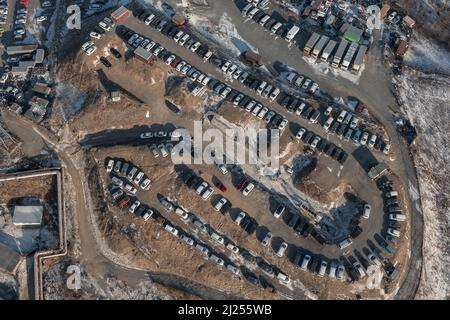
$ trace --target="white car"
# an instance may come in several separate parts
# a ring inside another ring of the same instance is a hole
[[[278,248],[277,254],[279,257],[283,257],[287,248],[288,248],[288,244],[286,242],[282,242],[279,249]]]
[[[0,79],[0,83],[5,84],[9,77],[9,74],[8,73],[4,73],[1,77]]]
[[[203,193],[201,196],[203,200],[208,200],[213,193],[214,192],[213,188],[209,186]]]
[[[193,246],[194,244],[194,240],[191,238],[187,236],[183,235],[179,238],[182,240],[187,244],[190,246]]]
[[[295,137],[297,140],[301,140],[301,139],[306,132],[306,129],[304,128],[300,128]]]
[[[246,213],[242,211],[241,210],[234,221],[237,225],[241,225],[240,224],[245,217],[246,217]]]
[[[110,31],[111,29],[111,27],[104,22],[102,21],[101,20],[98,24],[102,29],[106,31]]]
[[[140,187],[140,188],[144,190],[148,190],[149,189],[151,184],[151,180],[148,178],[146,178],[141,182]]]
[[[201,43],[199,42],[195,42],[197,43],[194,43],[190,49],[192,52],[196,52],[201,45]]]
[[[175,213],[181,217],[182,219],[187,220],[189,217],[188,213],[182,208],[180,207],[176,207],[175,209]]]
[[[137,190],[137,189],[132,186],[133,185],[127,184],[126,184],[124,188],[127,192],[132,194],[136,194]]]
[[[325,116],[329,116],[333,110],[334,109],[330,106],[328,107],[327,108],[324,113]]]
[[[227,199],[226,199],[222,197],[215,205],[214,208],[216,211],[220,211],[225,204],[227,203]]]
[[[390,144],[386,144],[384,148],[383,149],[383,153],[387,155],[389,154],[390,146]]]
[[[303,258],[301,265],[300,264],[301,269],[306,270],[307,270],[308,265],[311,259],[311,256],[307,254],[305,254],[305,256]]]
[[[244,98],[244,95],[242,94],[238,94],[234,100],[233,102],[234,106],[238,106],[239,102]]]
[[[352,244],[352,240],[349,238],[346,239],[342,241],[338,244],[338,247],[342,250],[351,245]]]
[[[208,51],[204,56],[203,58],[204,62],[207,62],[211,57],[213,53],[210,51]]]
[[[113,161],[112,159],[108,161],[107,167],[106,171],[109,173],[113,170],[114,164],[114,159]]]
[[[91,33],[90,31],[90,37],[93,38],[97,39],[101,39],[102,35],[96,32],[92,31]]]
[[[285,118],[284,117],[278,126],[278,129],[282,132],[286,126],[288,122],[289,121]]]
[[[154,144],[150,146],[150,150],[155,158],[158,158],[159,156],[159,154],[157,146]]]
[[[392,228],[388,228],[387,231],[388,234],[394,237],[399,238],[401,234],[399,230]]]
[[[163,157],[164,158],[168,156],[168,153],[164,145],[165,144],[160,144],[159,143],[158,148],[160,151]]]
[[[198,195],[202,194],[203,191],[208,187],[208,183],[206,182],[204,182],[200,184],[196,190],[197,194],[200,194]]]
[[[317,83],[314,82],[310,89],[310,92],[313,94],[317,91],[319,87]]]
[[[255,186],[252,182],[248,183],[246,187],[242,190],[242,194],[245,196],[246,196],[253,190]]]
[[[94,45],[90,47],[85,51],[86,55],[90,56],[90,55],[96,51],[97,47]]]
[[[166,59],[165,64],[168,65],[169,65],[175,60],[176,56],[175,55],[171,55]]]
[[[232,66],[231,64],[231,68],[230,66],[227,71],[227,75],[230,76],[236,71],[238,67],[237,66],[233,64]]]
[[[370,140],[368,144],[370,148],[374,148],[375,144],[377,140],[377,136],[374,134],[372,135],[371,136]]]
[[[178,235],[179,232],[177,228],[169,224],[166,224],[165,229],[166,230],[170,233],[175,236],[179,236]]]
[[[325,274],[328,264],[326,261],[322,260],[321,262],[319,271],[317,275],[321,277],[323,277]]]
[[[367,142],[369,137],[369,133],[368,132],[364,132],[360,141],[361,145],[365,145]]]
[[[182,72],[181,71],[186,64],[186,62],[184,61],[182,61],[178,63],[176,67],[176,69],[178,72]]]
[[[231,62],[227,61],[221,68],[222,72],[223,72],[225,73],[231,65]]]
[[[151,217],[154,215],[154,211],[150,209],[148,209],[142,216],[142,217],[144,220],[145,221],[146,221]]]
[[[219,169],[224,175],[228,173],[228,171],[225,165],[226,164],[219,164],[218,167]]]
[[[285,209],[286,208],[282,205],[279,205],[275,211],[274,213],[274,217],[278,219],[283,213]]]
[[[141,204],[137,199],[131,206],[129,209],[130,214],[131,213],[134,213]]]
[[[371,207],[370,205],[366,203],[364,206],[363,211],[363,215],[362,213],[363,218],[368,219],[369,219],[370,215]]]
[[[272,233],[270,232],[268,232],[264,238],[261,242],[261,243],[263,246],[267,246],[272,238]]]
[[[153,138],[153,132],[144,132],[146,133],[141,133],[140,136],[141,139],[146,139]]]
[[[402,214],[389,214],[389,219],[392,220],[402,222],[406,220],[406,215]]]
[[[353,266],[359,273],[361,278],[363,278],[366,274],[363,268],[359,262],[355,261],[353,264]]]
[[[311,148],[313,148],[313,149],[317,148],[318,145],[321,140],[322,139],[318,136],[316,136],[311,144]]]
[[[133,181],[135,183],[133,184],[139,185],[141,181],[144,177],[145,174],[141,171],[136,175],[136,176]]]
[[[371,253],[368,253],[367,258],[368,256],[369,260],[371,263],[376,265],[380,267],[382,266],[381,262]]]

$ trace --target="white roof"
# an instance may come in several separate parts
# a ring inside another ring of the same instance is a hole
[[[43,212],[43,205],[31,206],[21,206],[19,205],[14,207],[13,224],[18,225],[40,225],[42,220]]]

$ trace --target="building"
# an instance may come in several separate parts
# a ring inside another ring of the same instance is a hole
[[[349,42],[358,43],[361,39],[362,33],[363,35],[363,30],[358,28],[354,26],[350,26],[347,31],[345,31],[344,35],[344,39],[348,40]]]
[[[139,46],[134,51],[134,53],[136,57],[137,58],[143,62],[147,64],[152,60],[153,56],[154,55],[150,52]]]
[[[8,110],[14,113],[19,115],[22,114],[23,110],[22,106],[20,106],[20,105],[16,103],[12,103],[12,104],[8,106]]]
[[[11,273],[15,273],[16,270],[22,258],[19,252],[19,248],[17,247],[13,249],[0,242],[0,270],[3,271]]]
[[[42,121],[47,111],[47,109],[49,102],[48,100],[35,96],[33,96],[29,103],[30,108],[26,111],[25,116],[29,119],[33,121],[39,122]]]
[[[45,55],[45,50],[43,49],[37,49],[35,54],[34,56],[34,60],[35,64],[43,63],[43,62]]]
[[[414,20],[409,16],[405,16],[402,21],[404,25],[408,26],[410,28],[414,28],[415,24],[416,24],[415,20]]]
[[[249,50],[244,53],[243,57],[245,61],[252,65],[257,66],[261,64],[261,56],[257,54],[252,51]]]
[[[185,25],[186,21],[184,17],[178,14],[176,14],[171,18],[173,23],[179,26],[181,26]]]
[[[14,208],[13,219],[13,223],[15,226],[26,227],[40,226],[42,222],[43,212],[43,205],[16,205]]]
[[[390,8],[391,8],[389,4],[383,4],[383,5],[380,11],[380,19],[382,20],[386,17],[388,12],[389,12]]]
[[[130,15],[130,11],[123,6],[121,6],[111,14],[111,18],[115,24],[118,24],[122,22]]]
[[[38,45],[36,44],[31,44],[29,45],[10,46],[9,45],[6,49],[8,55],[13,55],[30,53],[34,52],[38,47]]]
[[[368,175],[370,178],[374,180],[386,173],[389,169],[388,165],[384,162],[380,162],[382,163],[379,163],[375,166],[374,166],[369,170]]]
[[[401,57],[405,55],[408,49],[409,45],[407,41],[403,39],[401,39],[396,51],[396,55]]]
[[[120,101],[121,99],[120,92],[118,91],[112,91],[111,94],[111,101],[116,102]]]
[[[11,69],[11,74],[17,78],[22,79],[26,78],[30,69],[30,67],[24,66],[13,66]]]
[[[32,89],[34,92],[42,94],[46,96],[50,95],[51,91],[51,88],[45,83],[37,82],[33,87]]]

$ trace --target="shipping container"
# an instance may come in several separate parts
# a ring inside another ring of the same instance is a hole
[[[304,53],[304,55],[308,56],[316,43],[319,41],[320,35],[317,33],[313,33],[307,42],[305,46],[303,51]]]
[[[314,47],[313,51],[312,52],[311,56],[317,59],[320,54],[327,43],[330,37],[323,35],[318,42]]]
[[[341,69],[346,71],[350,65],[355,55],[359,45],[356,43],[352,43],[349,48],[343,60],[341,65]]]
[[[338,68],[343,56],[344,56],[345,50],[346,50],[348,45],[348,41],[343,39],[340,43],[335,55],[334,56],[333,60],[332,67],[337,68]]]
[[[353,64],[352,69],[352,70],[356,72],[360,70],[361,67],[364,62],[364,58],[367,50],[367,46],[361,45],[359,49]]]
[[[337,44],[337,42],[333,40],[331,40],[327,45],[323,51],[322,55],[321,56],[321,60],[325,62],[326,62],[331,55],[335,48]]]

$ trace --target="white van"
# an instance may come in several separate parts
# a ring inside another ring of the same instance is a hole
[[[391,192],[387,192],[386,195],[387,198],[397,197],[398,196],[398,192],[396,191],[389,191]]]
[[[325,260],[321,261],[320,268],[318,274],[318,276],[323,277],[325,274],[328,264]]]

